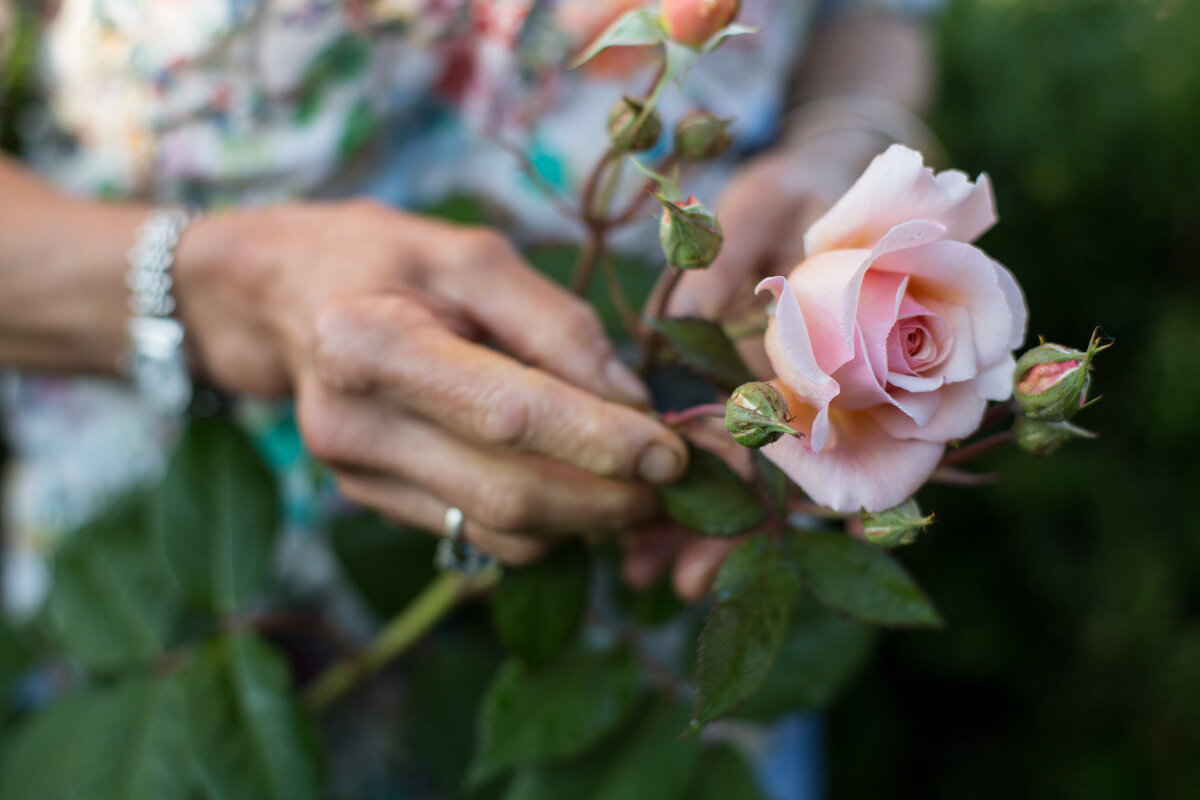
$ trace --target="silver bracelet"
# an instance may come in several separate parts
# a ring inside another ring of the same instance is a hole
[[[172,316],[177,306],[172,292],[173,280],[170,271],[175,259],[175,250],[183,233],[195,217],[179,207],[154,210],[139,230],[134,244],[128,254],[129,269],[126,275],[126,285],[130,291],[129,306],[131,314],[127,324],[129,346],[123,367],[138,392],[153,409],[167,415],[182,414],[192,400],[193,388],[183,349],[184,329],[180,322]]]

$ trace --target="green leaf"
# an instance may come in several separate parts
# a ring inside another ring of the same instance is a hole
[[[711,321],[697,318],[678,317],[653,319],[649,321],[652,327],[663,336],[683,363],[708,377],[719,386],[730,391],[744,383],[754,381],[755,377],[737,351],[733,343],[718,324]]]
[[[767,515],[759,496],[722,459],[706,450],[691,447],[688,470],[682,479],[674,484],[657,488],[657,492],[668,514],[675,520],[690,530],[709,536],[728,537],[742,533],[761,523]]]
[[[0,726],[5,718],[11,693],[14,687],[29,666],[29,651],[24,637],[16,630],[8,619],[0,615]]]
[[[767,677],[783,639],[793,607],[799,594],[799,580],[768,539],[758,537],[745,543],[727,559],[718,574],[714,589],[716,603],[700,635],[697,674],[697,696],[692,724],[696,728],[731,711],[751,696]]]
[[[408,656],[409,669],[406,675],[407,713],[402,730],[407,740],[403,744],[436,784],[442,797],[475,797],[470,793],[463,793],[461,786],[473,754],[477,715],[482,698],[500,663],[499,649],[491,642],[473,638],[456,631],[456,635],[436,636]]]
[[[679,733],[687,724],[690,716],[685,706],[661,704],[654,708],[635,732],[617,760],[610,767],[594,795],[594,800],[683,800],[701,757],[701,744],[697,736],[680,740]]]
[[[55,702],[48,709],[32,717],[14,731],[0,763],[0,797],[27,800],[191,800],[195,795],[185,730],[186,711],[180,684],[173,678],[138,678],[105,687],[79,691]]]
[[[864,623],[879,626],[920,627],[939,627],[943,623],[935,607],[895,558],[886,552],[846,535],[824,531],[793,530],[788,553],[793,559],[809,593],[826,607]]]
[[[194,420],[172,456],[165,478],[153,497],[154,518],[163,540],[169,565],[187,594],[194,600],[221,613],[233,613],[243,606],[264,575],[278,526],[278,501],[273,478],[244,434],[230,422],[215,420]]]
[[[300,711],[286,663],[268,646],[250,635],[236,635],[215,641],[201,651],[183,674],[187,695],[187,722],[200,780],[207,796],[229,800],[316,800],[322,793],[321,760],[310,720]]]
[[[644,307],[657,279],[658,270],[650,269],[645,262],[615,254],[610,257],[621,291],[632,308]],[[578,254],[578,247],[546,246],[530,250],[525,254],[531,265],[560,285],[569,286]],[[620,314],[604,282],[593,281],[586,298],[599,315],[609,335],[615,338],[627,336]]]
[[[680,740],[678,734],[689,718],[686,707],[657,703],[631,725],[623,726],[617,735],[608,737],[602,745],[583,756],[566,763],[528,767],[518,771],[504,796],[505,800],[667,800],[687,797],[702,756],[702,744],[696,736]]]
[[[784,472],[764,455],[761,450],[755,450],[753,454],[753,461],[756,471],[764,486],[772,504],[775,515],[781,518],[786,517],[786,505],[788,491],[793,484]]]
[[[609,48],[616,46],[645,46],[658,44],[666,40],[666,35],[660,23],[658,14],[654,10],[642,9],[629,12],[618,19],[607,29],[582,53],[569,65],[570,69],[578,68]]]
[[[580,753],[618,725],[633,704],[638,673],[637,667],[630,653],[620,650],[606,655],[574,650],[541,670],[531,670],[515,659],[506,662],[489,688],[481,710],[476,754],[468,781],[478,784],[517,764],[568,758]]]
[[[660,626],[672,621],[685,607],[675,591],[669,576],[659,580],[652,586],[643,590],[634,590],[617,575],[613,575],[612,588],[616,596],[620,609],[639,625],[650,627]]]
[[[374,514],[364,512],[336,520],[330,528],[330,544],[348,580],[381,618],[390,618],[407,605],[435,576],[433,561],[437,540],[426,532],[398,527]]]
[[[159,542],[149,523],[146,498],[139,496],[120,503],[74,533],[54,558],[52,582],[46,609],[54,637],[66,651],[92,669],[107,670],[147,659],[163,652],[182,612],[181,599],[168,571]]]
[[[796,609],[774,664],[763,684],[734,715],[740,719],[768,720],[788,711],[800,708],[823,708],[828,706],[863,666],[870,652],[874,637],[871,629],[827,611],[810,600],[801,603]]]
[[[703,53],[710,53],[728,39],[737,36],[751,34],[756,34],[761,31],[757,28],[737,23],[733,23],[720,30],[709,39],[701,48]]]
[[[580,626],[587,596],[589,561],[586,549],[578,542],[571,542],[561,547],[549,557],[525,568],[507,570],[497,589],[492,607],[495,630],[502,642],[517,656],[531,666],[543,665],[572,642]]]
[[[691,800],[767,800],[759,787],[753,772],[744,759],[731,748],[721,747],[705,752],[700,769],[687,796]]]

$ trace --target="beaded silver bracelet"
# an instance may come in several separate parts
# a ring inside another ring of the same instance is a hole
[[[194,216],[178,207],[154,210],[139,230],[134,244],[128,254],[129,267],[126,278],[131,316],[127,322],[128,348],[123,369],[149,406],[160,413],[174,415],[186,410],[192,398],[193,388],[183,348],[184,332],[182,324],[172,316],[176,308],[171,271],[175,258],[175,249]]]

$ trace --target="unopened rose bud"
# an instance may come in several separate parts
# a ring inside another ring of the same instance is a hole
[[[700,269],[709,267],[719,254],[724,240],[717,220],[695,197],[690,197],[681,204],[670,201],[659,194],[658,198],[665,208],[660,223],[660,241],[669,266],[678,269]]]
[[[1055,344],[1042,344],[1025,353],[1018,361],[1014,375],[1014,394],[1022,414],[1032,419],[1054,422],[1070,419],[1086,402],[1091,380],[1090,372],[1094,356],[1112,344],[1099,345],[1098,335],[1094,333],[1087,350],[1083,352]]]
[[[732,141],[729,131],[731,120],[719,118],[708,111],[694,110],[682,117],[676,125],[674,133],[674,147],[676,155],[682,160],[690,162],[699,162],[719,157],[727,150]]]
[[[786,401],[777,389],[765,382],[753,382],[742,385],[735,390],[727,404],[725,417],[727,429],[738,443],[746,447],[756,449],[775,442],[785,435],[800,435],[797,431],[788,424],[790,417]]]
[[[700,47],[710,40],[714,35],[733,22],[740,10],[740,0],[663,0],[661,11],[662,23],[669,37],[677,42],[692,47]]]
[[[643,102],[629,97],[623,97],[612,106],[608,118],[608,131],[614,148],[622,152],[642,152],[655,146],[662,134],[662,125],[660,117],[653,110],[643,116],[645,106]]]
[[[916,500],[910,499],[903,503],[885,511],[872,513],[863,511],[860,516],[864,536],[871,543],[881,547],[890,548],[910,544],[924,528],[933,523],[934,515],[923,516]]]
[[[1097,438],[1095,434],[1065,421],[1046,421],[1020,416],[1016,419],[1013,430],[1017,446],[1025,452],[1037,456],[1050,456],[1062,446],[1073,439],[1086,439]]]

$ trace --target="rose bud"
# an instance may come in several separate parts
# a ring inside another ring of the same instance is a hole
[[[670,201],[661,195],[657,195],[664,208],[660,224],[660,242],[669,266],[678,269],[701,269],[710,266],[720,252],[723,242],[723,238],[718,221],[696,198],[690,197],[681,204]]]
[[[1027,352],[1018,360],[1014,375],[1015,384],[1014,395],[1023,414],[1029,418],[1046,421],[1061,421],[1069,419],[1085,405],[1091,381],[1090,372],[1094,355],[1112,344],[1099,345],[1098,335],[1094,334],[1085,353],[1059,345],[1043,343]]]
[[[800,435],[788,423],[790,417],[786,401],[781,393],[767,382],[753,382],[742,385],[735,390],[727,404],[725,417],[727,429],[738,443],[749,448],[756,449],[775,442],[785,435]]]
[[[678,157],[687,162],[700,162],[718,157],[724,153],[733,141],[728,129],[732,120],[722,119],[705,110],[694,110],[682,117],[676,125],[674,133],[674,150]]]
[[[917,502],[911,498],[903,503],[885,511],[872,513],[863,511],[860,515],[864,537],[871,543],[884,548],[891,548],[912,543],[920,532],[934,521],[934,515],[923,516]]]
[[[714,35],[733,22],[740,10],[740,0],[663,0],[661,14],[663,26],[669,37],[677,42],[692,47],[700,47],[710,40]]]
[[[1017,446],[1026,453],[1037,456],[1050,456],[1067,442],[1074,439],[1088,439],[1097,438],[1095,434],[1065,421],[1046,421],[1020,416],[1016,419],[1013,430]]]
[[[653,110],[642,118],[645,106],[641,101],[628,97],[623,97],[614,104],[609,113],[608,120],[608,131],[614,148],[621,152],[640,152],[655,147],[662,133],[661,117]]]

